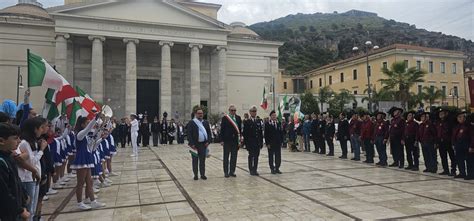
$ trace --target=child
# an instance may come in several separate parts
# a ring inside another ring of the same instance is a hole
[[[19,218],[26,220],[30,217],[30,215],[26,208],[26,196],[23,191],[20,178],[19,179],[17,166],[12,156],[20,142],[19,136],[20,134],[20,129],[15,125],[4,123],[0,123],[0,199],[2,199],[2,205],[0,208],[0,220],[16,220]]]

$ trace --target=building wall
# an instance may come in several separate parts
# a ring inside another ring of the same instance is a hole
[[[35,25],[27,23],[8,23],[0,21],[0,75],[1,79],[0,86],[0,102],[6,99],[10,99],[16,102],[17,92],[17,79],[18,67],[20,67],[24,88],[19,90],[19,102],[22,103],[24,91],[27,89],[27,49],[30,49],[32,53],[39,55],[48,61],[54,61],[55,53],[54,40],[55,34],[53,25]],[[43,107],[46,89],[38,87],[31,88],[31,99],[34,109],[41,111]]]
[[[459,98],[459,106],[464,106],[464,100],[463,57],[457,53],[450,54],[430,52],[410,51],[398,49],[373,55],[369,57],[369,64],[371,68],[371,73],[370,82],[373,88],[377,90],[381,89],[382,85],[379,80],[386,77],[382,72],[383,63],[386,62],[389,69],[394,62],[408,60],[408,67],[417,67],[417,61],[421,62],[421,69],[426,71],[425,82],[414,85],[409,91],[418,93],[418,85],[423,86],[434,86],[441,90],[444,85],[446,88],[447,101],[449,105],[453,105],[452,99],[449,96],[449,90],[456,86],[458,87]],[[307,78],[308,89],[313,93],[317,94],[320,87],[319,82],[321,78],[322,87],[327,85],[334,91],[338,92],[342,89],[346,89],[357,95],[366,94],[367,82],[367,69],[365,57],[354,61],[351,61],[321,70],[308,73]],[[433,61],[433,72],[429,73],[429,62]],[[445,62],[445,73],[441,73],[441,62]],[[456,63],[456,74],[452,72],[453,63]],[[357,79],[353,79],[353,71],[357,70]],[[309,87],[309,81],[313,80],[313,88]],[[441,105],[441,99],[433,105]],[[344,77],[344,82],[341,82],[341,72]]]

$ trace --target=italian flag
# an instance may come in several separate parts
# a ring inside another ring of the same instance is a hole
[[[43,108],[42,115],[51,121],[56,118],[59,117],[60,114],[57,106],[55,102],[53,101],[56,94],[55,90],[51,89],[48,89],[45,95],[45,103]]]
[[[268,106],[267,97],[265,87],[263,89],[263,95],[262,100],[260,106],[263,108],[261,109],[267,110]]]
[[[89,113],[88,111],[83,108],[79,102],[74,99],[72,104],[70,105],[71,107],[71,114],[69,118],[69,124],[74,126],[77,120],[80,116],[84,117],[88,117]]]
[[[78,92],[79,96],[77,99],[78,101],[85,110],[88,111],[89,115],[88,118],[91,119],[96,115],[94,114],[98,112],[101,110],[101,106],[94,101],[89,95],[80,88],[77,85],[76,87],[76,91]]]
[[[66,99],[78,96],[77,92],[74,89],[62,76],[41,57],[32,53],[31,54],[28,49],[27,61],[28,59],[28,87],[36,87],[40,86],[55,90],[56,92],[54,97],[50,100],[56,104],[60,104]]]
[[[198,153],[197,149],[195,149],[189,146],[190,150],[189,148],[189,154],[190,152],[191,156],[196,157],[198,157]]]
[[[287,100],[287,96],[286,94],[280,102],[278,109],[278,119],[281,123],[282,122],[284,109],[286,104],[288,103]]]

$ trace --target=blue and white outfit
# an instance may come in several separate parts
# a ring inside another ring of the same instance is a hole
[[[49,147],[52,159],[53,159],[54,165],[58,167],[62,165],[62,159],[60,153],[61,144],[59,139],[54,137],[53,142],[52,141],[49,145]]]
[[[113,156],[117,154],[117,152],[115,142],[113,137],[110,133],[106,139],[108,141],[109,145],[110,155]]]
[[[105,159],[110,159],[111,154],[110,151],[110,146],[107,140],[108,139],[103,139],[105,140],[102,140],[100,144],[102,147],[103,154]]]
[[[76,156],[73,163],[71,165],[71,169],[94,168],[94,160],[93,156],[91,152],[96,148],[99,142],[95,142],[95,138],[88,135],[91,130],[96,123],[96,121],[94,118],[86,127],[86,128],[77,133],[75,141],[76,150]],[[96,144],[96,146],[93,145]]]

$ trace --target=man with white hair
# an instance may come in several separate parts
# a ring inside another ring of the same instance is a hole
[[[252,106],[249,111],[250,117],[244,121],[244,128],[243,133],[244,143],[249,154],[248,159],[248,163],[250,175],[257,176],[259,175],[257,171],[259,154],[260,154],[260,150],[263,146],[263,123],[261,119],[257,119],[256,115],[257,115],[257,106]]]
[[[236,114],[236,108],[234,105],[230,105],[228,111],[229,109],[229,114],[225,114],[222,118],[221,123],[221,131],[220,136],[221,144],[224,150],[223,157],[223,164],[224,174],[226,178],[231,177],[229,176],[236,177],[235,173],[236,167],[237,155],[241,140],[242,122],[241,117]],[[230,166],[229,163],[229,155],[230,157]]]

